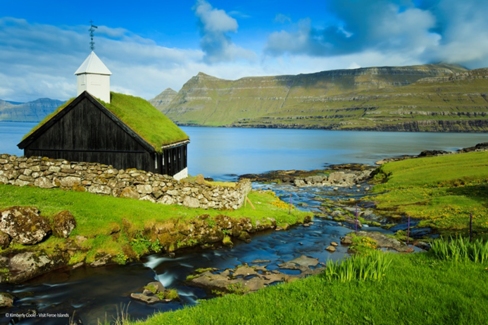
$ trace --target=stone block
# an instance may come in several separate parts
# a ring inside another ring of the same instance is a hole
[[[186,196],[183,201],[183,205],[184,205],[191,208],[196,208],[200,207],[200,203],[198,199],[197,198],[189,197],[191,196]]]
[[[53,188],[54,186],[52,180],[46,177],[40,177],[36,179],[35,178],[34,184],[36,187],[45,188]]]

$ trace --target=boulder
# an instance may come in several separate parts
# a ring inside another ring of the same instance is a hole
[[[165,195],[157,201],[157,203],[169,205],[177,203],[176,202],[176,200],[170,196],[169,195]]]
[[[61,211],[53,217],[53,229],[52,229],[55,236],[63,238],[68,238],[70,234],[76,226],[76,221],[73,215],[68,211]]]
[[[8,267],[10,271],[10,274],[8,278],[8,282],[16,284],[16,283],[20,283],[53,270],[66,264],[69,257],[62,254],[48,256],[44,253],[25,252],[14,255],[11,259],[10,258]]]
[[[331,245],[327,247],[326,250],[330,252],[335,252],[336,251],[336,247],[335,247]]]
[[[143,293],[131,293],[131,298],[144,302],[148,304],[151,304],[159,302],[169,302],[176,299],[179,299],[179,297],[175,290],[169,290],[165,289],[163,285],[159,282],[150,282],[143,288]]]
[[[130,187],[125,187],[121,192],[119,196],[121,197],[128,198],[139,199],[140,195],[139,194],[134,188]]]
[[[99,194],[111,195],[112,190],[109,186],[96,184],[91,185],[88,190],[90,193]]]
[[[297,177],[294,181],[295,186],[300,187],[304,187],[306,184],[304,180],[303,179],[299,179]]]
[[[251,237],[248,232],[244,231],[241,231],[238,236],[239,240],[246,241],[244,242],[249,242],[251,241]]]
[[[310,266],[314,266],[313,267],[317,266],[319,262],[318,259],[310,257],[304,256],[306,255],[301,255],[301,256],[292,260],[278,265],[280,268],[287,269],[296,269],[300,270],[306,268],[310,268]]]
[[[34,207],[12,207],[0,211],[0,231],[2,231],[10,236],[14,242],[16,242],[29,245],[36,244],[42,241],[51,231],[49,223],[46,219],[39,215],[39,211]]]
[[[1,292],[0,295],[0,308],[8,308],[13,306],[14,298],[11,294],[3,292]]]
[[[64,188],[71,188],[77,185],[81,184],[81,178],[79,177],[68,176],[68,177],[61,178],[59,181],[60,181],[60,186]]]
[[[30,269],[34,267],[41,267],[47,265],[51,260],[45,255],[36,256],[33,252],[25,252],[17,254],[11,258],[9,263],[10,265],[10,269],[14,271],[21,271]]]
[[[198,199],[197,198],[189,197],[191,196],[186,196],[183,201],[183,205],[184,205],[191,208],[196,208],[200,207],[200,203]]]
[[[333,184],[338,184],[343,182],[344,180],[345,175],[344,172],[333,172],[329,175],[328,180],[329,182]]]
[[[153,189],[151,185],[145,184],[143,185],[136,185],[136,189],[138,193],[143,194],[148,194],[152,193]]]
[[[341,237],[341,244],[344,245],[351,245],[352,243],[352,238],[353,237],[345,235],[347,236]]]
[[[442,155],[448,154],[452,153],[447,151],[441,150],[424,150],[417,156],[420,157],[428,157]]]

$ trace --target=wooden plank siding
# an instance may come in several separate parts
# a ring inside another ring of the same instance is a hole
[[[19,144],[26,157],[41,156],[72,161],[97,162],[113,166],[118,169],[134,168],[173,176],[187,166],[187,147],[186,143],[163,150],[163,154],[159,154],[148,144],[94,99],[82,94],[72,104],[59,113],[55,117]]]
[[[165,149],[163,150],[162,159],[161,158],[162,164],[162,173],[164,174],[173,175],[177,173],[187,167],[187,143],[179,146],[171,148]]]

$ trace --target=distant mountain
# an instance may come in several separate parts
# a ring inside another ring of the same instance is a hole
[[[45,98],[41,98],[30,102],[20,103],[0,100],[0,121],[30,122],[36,122],[40,121],[47,115],[51,113],[65,101],[63,101]]]
[[[176,96],[177,92],[169,87],[162,92],[154,98],[148,101],[151,103],[151,104],[161,111],[162,111],[167,108],[167,107]]]
[[[400,67],[378,67],[343,70],[336,70],[307,74],[264,77],[248,77],[235,80],[224,80],[201,73],[191,78],[176,95],[166,90],[150,102],[180,125],[283,128],[313,128],[347,130],[441,131],[488,131],[488,69],[469,70],[461,66],[444,64],[423,65]]]

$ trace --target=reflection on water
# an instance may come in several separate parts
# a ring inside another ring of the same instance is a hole
[[[473,146],[478,143],[488,141],[488,135],[480,133],[417,133],[395,132],[339,131],[315,130],[217,128],[183,127],[184,131],[190,136],[191,142],[189,146],[189,170],[192,175],[200,174],[217,179],[227,178],[232,180],[232,175],[239,175],[249,173],[261,173],[272,170],[291,170],[295,169],[308,170],[319,169],[329,164],[350,163],[360,163],[371,164],[383,158],[408,154],[417,154],[426,149],[433,149],[453,151],[465,147]]]

